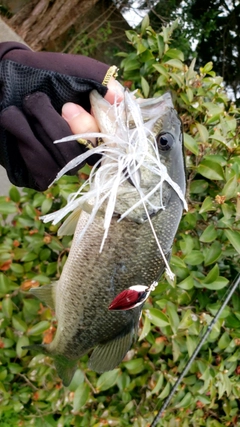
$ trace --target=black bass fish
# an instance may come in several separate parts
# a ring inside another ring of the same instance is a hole
[[[185,171],[181,122],[173,106],[170,94],[165,94],[161,97],[144,100],[136,99],[133,93],[125,92],[123,101],[111,105],[94,90],[90,95],[92,110],[101,132],[97,134],[74,135],[75,138],[99,137],[100,144],[72,161],[61,171],[61,175],[84,160],[92,154],[99,153],[102,157],[93,168],[88,181],[69,200],[67,205],[59,212],[48,215],[45,221],[53,220],[57,222],[70,211],[72,212],[60,229],[60,235],[71,233],[76,224],[74,236],[69,255],[58,282],[38,288],[32,289],[33,294],[54,308],[58,322],[57,330],[53,341],[46,345],[32,346],[40,351],[53,357],[57,371],[65,386],[69,385],[77,367],[78,359],[93,349],[89,362],[89,367],[99,373],[114,369],[123,359],[130,348],[136,335],[143,302],[131,310],[111,311],[107,308],[117,295],[127,288],[138,285],[148,288],[151,283],[159,279],[165,268],[169,269],[167,262],[170,258],[173,241],[186,203],[184,198],[185,190]]]

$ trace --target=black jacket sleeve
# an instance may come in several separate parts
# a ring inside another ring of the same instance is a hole
[[[33,52],[27,46],[13,42],[0,43],[0,162],[6,169],[11,182],[18,186],[25,186],[42,191],[46,189],[61,168],[70,160],[83,152],[86,149],[74,140],[65,144],[53,144],[54,140],[70,135],[71,131],[68,125],[60,115],[63,104],[67,102],[75,102],[90,112],[89,94],[91,90],[96,89],[104,97],[108,89],[102,83],[107,72],[109,66],[93,59],[79,55],[44,52]]]

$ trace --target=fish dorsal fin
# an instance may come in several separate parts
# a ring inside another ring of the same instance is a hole
[[[127,334],[121,334],[112,340],[104,344],[99,344],[94,350],[91,356],[88,364],[89,368],[99,373],[109,371],[115,368],[123,359],[130,348],[132,344],[134,335],[134,330],[132,327]]]
[[[55,291],[57,284],[57,282],[53,282],[55,283],[48,284],[40,287],[30,289],[30,292],[39,299],[44,302],[50,307],[53,309],[55,308]]]
[[[61,226],[58,231],[58,235],[60,236],[69,235],[73,235],[75,231],[77,224],[80,215],[82,210],[81,208],[77,208],[71,213],[63,223]]]
[[[54,356],[54,361],[58,375],[62,379],[63,385],[67,387],[71,382],[75,372],[77,368],[77,361],[73,361],[69,359],[62,355],[56,355],[58,356]]]

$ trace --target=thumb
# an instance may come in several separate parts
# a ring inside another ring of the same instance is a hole
[[[66,120],[70,127],[74,135],[75,134],[91,132],[99,132],[99,129],[95,120],[94,117],[85,110],[80,106],[76,104],[70,102],[65,104],[64,104],[62,108],[62,117]]]

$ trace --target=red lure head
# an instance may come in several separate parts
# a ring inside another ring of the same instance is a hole
[[[123,291],[115,297],[111,304],[109,305],[108,309],[111,310],[117,311],[126,310],[132,309],[142,304],[147,298],[149,294],[148,289],[146,286],[138,285],[137,286],[133,286]]]

